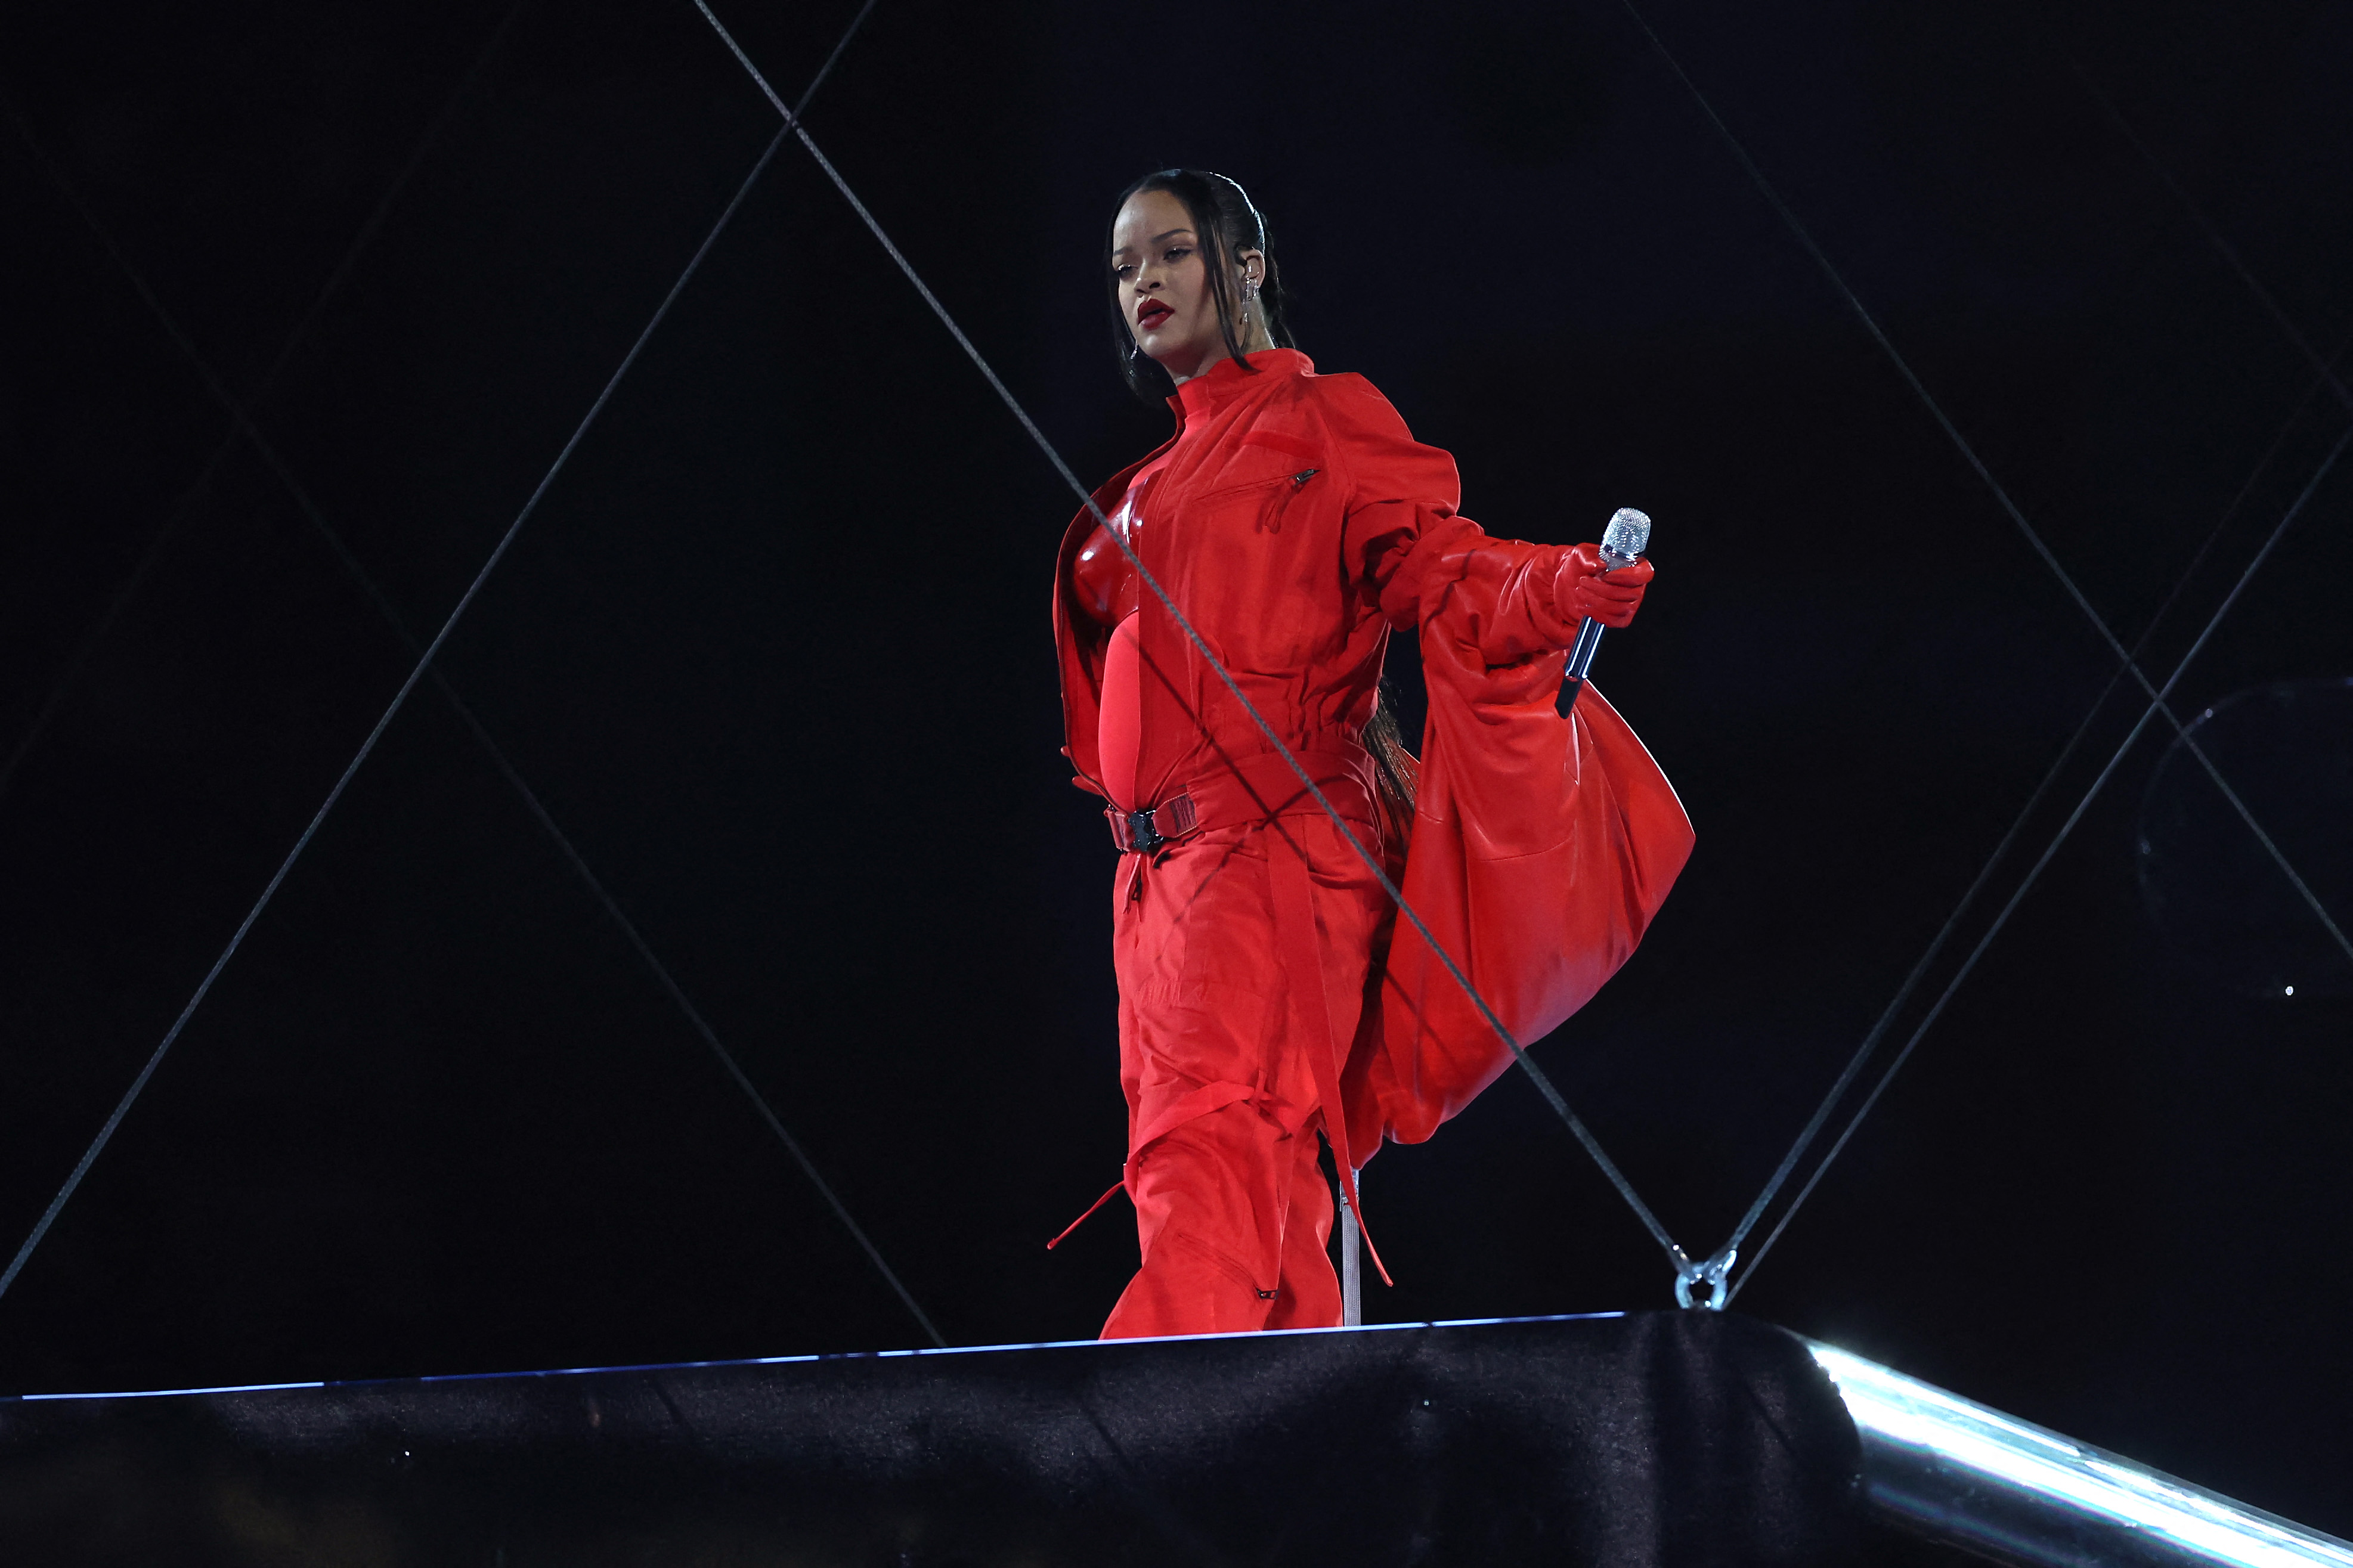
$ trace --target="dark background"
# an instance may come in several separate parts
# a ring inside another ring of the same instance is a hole
[[[1700,848],[1641,952],[1540,1055],[1666,1223],[1696,1253],[1718,1244],[2116,670],[2090,624],[1624,12],[1610,5],[970,6],[881,0],[810,110],[811,131],[1076,468],[1092,482],[1157,439],[1166,416],[1124,400],[1106,352],[1098,256],[1111,194],[1141,171],[1182,161],[1240,177],[1271,216],[1303,345],[1324,368],[1365,371],[1465,472],[1465,510],[1498,532],[1568,542],[1629,503],[1657,516],[1658,590],[1599,676],[1684,794]],[[438,626],[775,132],[776,117],[686,0],[561,6],[13,6],[0,26],[0,237],[11,282],[0,398],[0,1245],[26,1235],[400,683],[410,656],[320,529],[331,527],[415,637]],[[788,144],[759,183],[460,626],[440,664],[953,1342],[1090,1335],[1134,1259],[1124,1210],[1042,1251],[1121,1161],[1102,822],[1065,781],[1045,612],[1053,547],[1074,500],[807,157]],[[0,1309],[0,1391],[113,1388],[659,1361],[917,1344],[921,1333],[431,685],[401,713]],[[2352,1535],[2347,1058],[2353,971],[2270,879],[2234,819],[2152,731],[2130,753],[1738,1306],[2267,1508]],[[2347,425],[2314,364],[2353,339],[2353,7],[2284,5],[1799,6],[1676,0],[1651,13],[1662,36],[2117,635],[2149,637],[2147,668],[2168,672]],[[1525,1082],[1513,1077],[1432,1142],[1375,1162],[1366,1199],[1399,1286],[1367,1303],[1385,1321],[1662,1305],[1669,1270]],[[2254,688],[2353,676],[2351,478],[2327,479],[2182,683],[2185,715]],[[2343,920],[2346,710],[2313,686],[2216,754]],[[1907,1030],[2141,710],[2115,693],[1903,1020]],[[723,10],[788,97],[813,77],[855,6]],[[206,375],[249,405],[283,473],[237,432]]]

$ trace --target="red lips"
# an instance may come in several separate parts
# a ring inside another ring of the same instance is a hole
[[[1137,308],[1136,318],[1139,327],[1148,331],[1154,329],[1174,313],[1172,309],[1159,300],[1152,300],[1144,302]]]

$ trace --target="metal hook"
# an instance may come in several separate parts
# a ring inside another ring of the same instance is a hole
[[[1737,1249],[1729,1247],[1700,1263],[1694,1263],[1679,1247],[1671,1249],[1677,1276],[1674,1285],[1675,1299],[1681,1308],[1721,1311],[1727,1300],[1726,1276],[1738,1257]],[[1705,1295],[1698,1299],[1694,1298],[1694,1285],[1704,1285]]]

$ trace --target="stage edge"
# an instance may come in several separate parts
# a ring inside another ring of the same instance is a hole
[[[2353,1545],[1964,1399],[1826,1344],[1805,1342],[1837,1386],[1862,1440],[1862,1485],[1874,1510],[1908,1531],[2002,1562],[2038,1568],[2154,1568],[2217,1563],[2239,1568],[2353,1568]]]

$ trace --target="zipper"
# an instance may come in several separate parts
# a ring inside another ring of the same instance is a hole
[[[1256,527],[1258,531],[1279,533],[1285,510],[1290,503],[1320,470],[1312,468],[1301,470],[1276,483],[1271,488]]]

